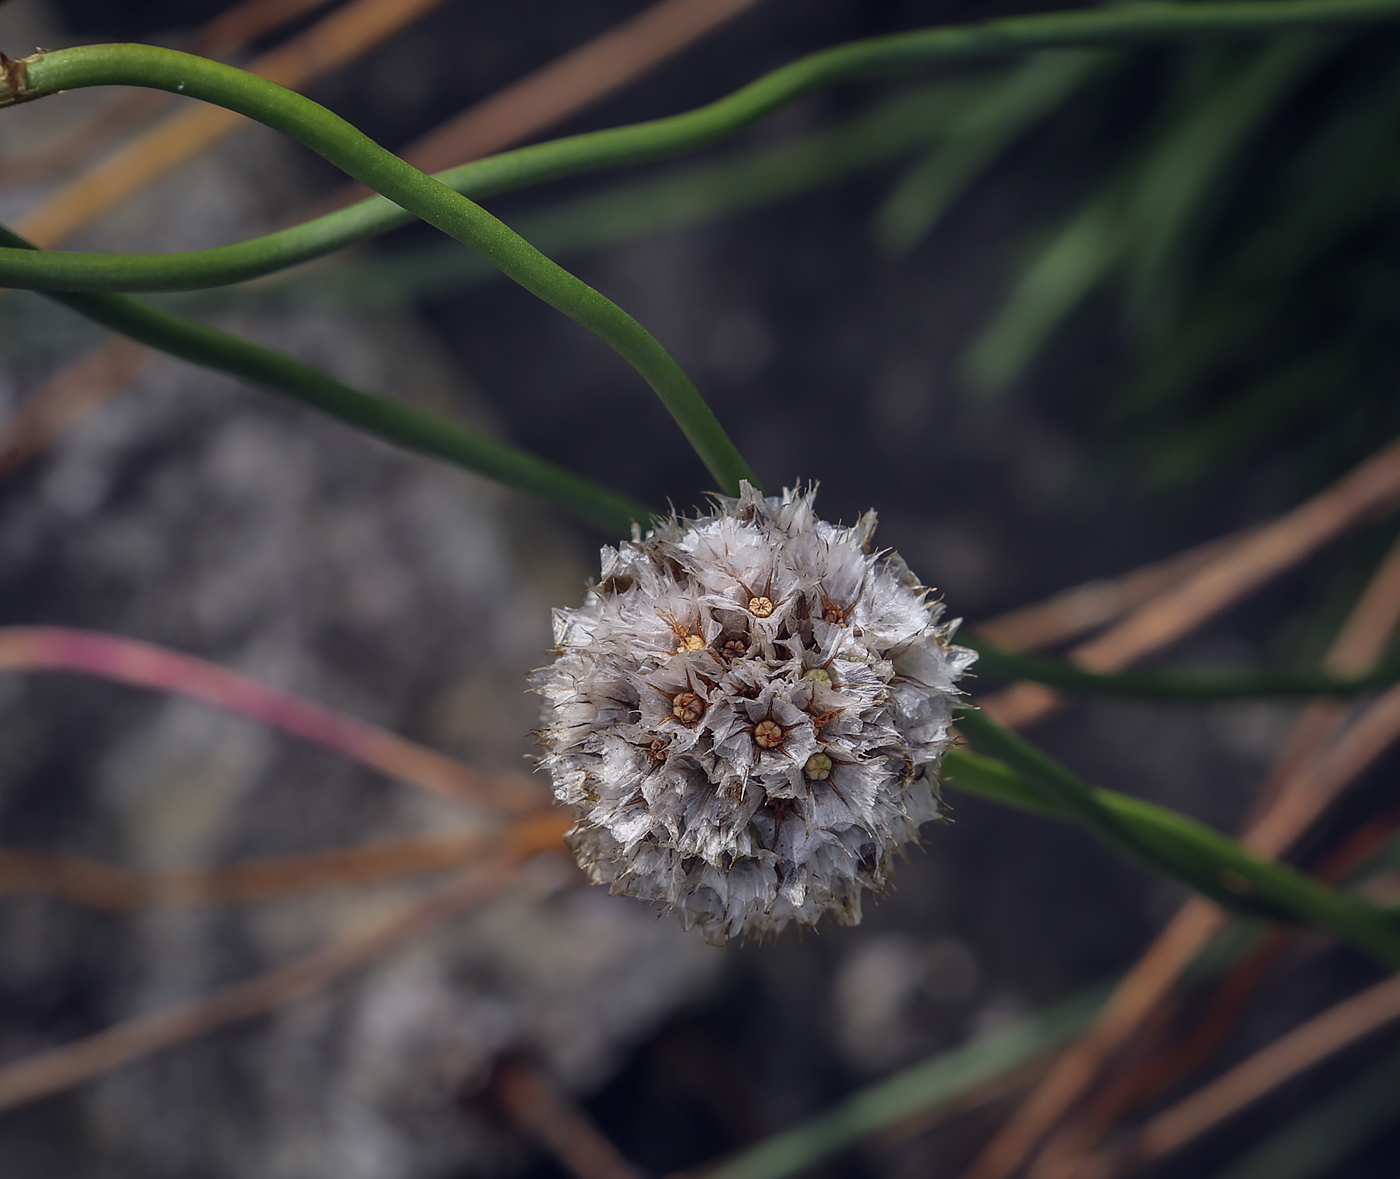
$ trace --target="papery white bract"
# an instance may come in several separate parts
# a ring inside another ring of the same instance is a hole
[[[554,611],[557,660],[531,677],[545,701],[540,741],[557,798],[575,809],[576,822],[567,839],[590,879],[620,893],[665,903],[716,945],[742,933],[778,930],[791,920],[814,925],[824,912],[843,925],[859,922],[861,891],[886,884],[894,852],[938,813],[934,776],[947,736],[957,680],[976,655],[948,642],[958,623],[938,624],[943,610],[894,552],[872,552],[873,511],[849,528],[816,519],[811,488],[766,498],[746,483],[737,499],[717,499],[715,512],[692,519],[674,517],[644,536],[603,551],[601,577],[580,608]]]

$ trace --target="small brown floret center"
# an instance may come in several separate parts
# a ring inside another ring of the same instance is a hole
[[[747,653],[747,644],[741,639],[728,639],[721,644],[720,651],[725,658],[731,660],[742,658]]]
[[[664,762],[666,759],[667,742],[659,738],[651,741],[648,752],[652,760],[656,762]]]
[[[757,617],[764,618],[771,616],[774,610],[774,604],[768,596],[764,595],[749,598],[748,610]]]
[[[770,719],[759,722],[754,729],[754,741],[760,748],[769,749],[776,747],[782,743],[784,735],[782,727],[774,721]]]
[[[690,651],[697,651],[702,649],[706,646],[704,640],[699,634],[689,634],[680,639],[677,649],[678,654]]]
[[[823,612],[823,620],[829,624],[836,625],[840,625],[844,624],[845,618],[845,611],[839,606],[828,601]]]
[[[695,724],[703,714],[705,705],[695,692],[684,692],[677,695],[673,700],[673,715],[685,724]]]

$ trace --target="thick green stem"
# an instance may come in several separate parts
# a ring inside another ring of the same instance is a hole
[[[1183,883],[1229,909],[1323,929],[1371,954],[1391,968],[1400,967],[1400,929],[1384,911],[1315,881],[1290,866],[1256,856],[1234,840],[1184,815],[1116,792],[1091,787],[1046,754],[979,713],[967,710],[957,717],[959,732],[995,758],[953,749],[945,753],[941,776],[945,784],[992,801],[1052,817],[1078,822],[1134,860]]]
[[[526,452],[346,384],[310,366],[217,329],[187,319],[128,296],[107,294],[50,294],[55,301],[100,324],[148,346],[206,368],[224,372],[298,400],[383,439],[450,462],[556,504],[611,535],[628,535],[634,521],[645,526],[655,514],[639,503]],[[0,226],[0,240],[24,248],[25,240]]]
[[[133,85],[179,93],[233,110],[297,139],[358,180],[480,253],[509,277],[607,342],[642,375],[666,406],[723,490],[736,495],[741,480],[758,482],[691,381],[655,338],[624,310],[550,260],[481,207],[393,155],[327,109],[286,88],[246,72],[190,54],[145,45],[93,45],[37,55],[10,67],[11,91],[26,99],[54,92],[103,85]]]
[[[921,30],[852,42],[801,58],[712,103],[680,115],[546,142],[495,155],[440,174],[438,180],[477,200],[555,178],[677,155],[730,136],[783,106],[817,90],[861,78],[918,71],[945,62],[1012,56],[1047,49],[1081,46],[1127,46],[1206,38],[1257,37],[1292,29],[1343,28],[1400,20],[1400,0],[1236,0],[1222,3],[1144,3],[999,19],[975,24]],[[390,200],[376,196],[342,210],[275,233],[210,250],[158,255],[51,254],[42,261],[0,250],[0,285],[63,290],[189,290],[241,281],[304,262],[410,222],[412,216]],[[61,87],[66,55],[84,51],[66,50],[17,62],[8,85],[0,79],[0,105],[41,97]]]

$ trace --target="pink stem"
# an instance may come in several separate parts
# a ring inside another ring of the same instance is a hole
[[[540,804],[540,790],[525,776],[498,777],[481,773],[449,757],[371,725],[202,660],[139,641],[83,630],[54,627],[0,627],[0,670],[56,670],[76,672],[189,697],[274,727],[393,777],[460,800],[517,810]]]

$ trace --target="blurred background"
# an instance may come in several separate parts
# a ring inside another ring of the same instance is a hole
[[[880,512],[880,536],[970,624],[1177,553],[1283,512],[1359,463],[1400,430],[1393,380],[1400,298],[1399,42],[1385,30],[1128,50],[1062,51],[841,87],[800,101],[726,142],[679,159],[543,185],[487,207],[649,326],[689,372],[769,489],[815,479],[827,519]],[[7,1176],[426,1177],[565,1174],[498,1092],[501,1061],[529,1060],[645,1175],[691,1169],[810,1117],[860,1086],[1118,976],[1185,898],[1075,830],[955,796],[861,925],[712,950],[635,903],[585,890],[563,862],[533,864],[516,888],[318,995],[0,1115],[0,1170]],[[536,710],[523,676],[549,657],[549,608],[578,602],[605,538],[482,480],[382,445],[264,393],[125,346],[37,295],[0,294],[0,621],[109,631],[193,653],[400,732],[496,774],[527,769]],[[706,473],[637,376],[596,340],[429,229],[414,227],[279,277],[156,301],[292,353],[359,385],[486,430],[650,503],[689,509],[709,490]],[[67,675],[0,676],[0,842],[150,870],[294,853],[470,826],[474,816],[204,706]],[[126,38],[189,47],[247,66],[343,14],[360,46],[291,83],[409,159],[425,137],[523,77],[645,10],[636,0],[266,3],[9,0],[0,7],[0,45],[9,55]],[[344,179],[316,156],[264,129],[240,124],[158,170],[128,148],[182,106],[93,90],[1,112],[0,220],[52,246],[149,251],[198,248],[269,231],[342,200]],[[0,1065],[273,967],[388,912],[422,887],[418,878],[245,905],[94,911],[58,897],[0,895]],[[1237,830],[1300,705],[1252,701],[1183,706],[1096,700],[1053,714],[1029,735],[1091,779]],[[525,133],[535,139],[670,115],[719,97],[798,56],[853,38],[1031,10],[1035,6],[877,0],[713,4],[712,25],[599,98]],[[1373,518],[1172,648],[1161,666],[1314,668],[1397,531]],[[1217,1072],[1380,975],[1359,955],[1304,938],[1289,949],[1209,1060]],[[957,1176],[1013,1106],[1022,1077],[932,1125],[916,1121],[821,1164],[831,1176]],[[1396,1050],[1383,1035],[1337,1057],[1160,1165],[1161,1175],[1220,1175]],[[1385,1105],[1307,1175],[1394,1176],[1400,1112]],[[1301,849],[1313,861],[1394,799],[1395,758],[1382,754]],[[479,117],[455,145],[508,146],[508,132]]]

